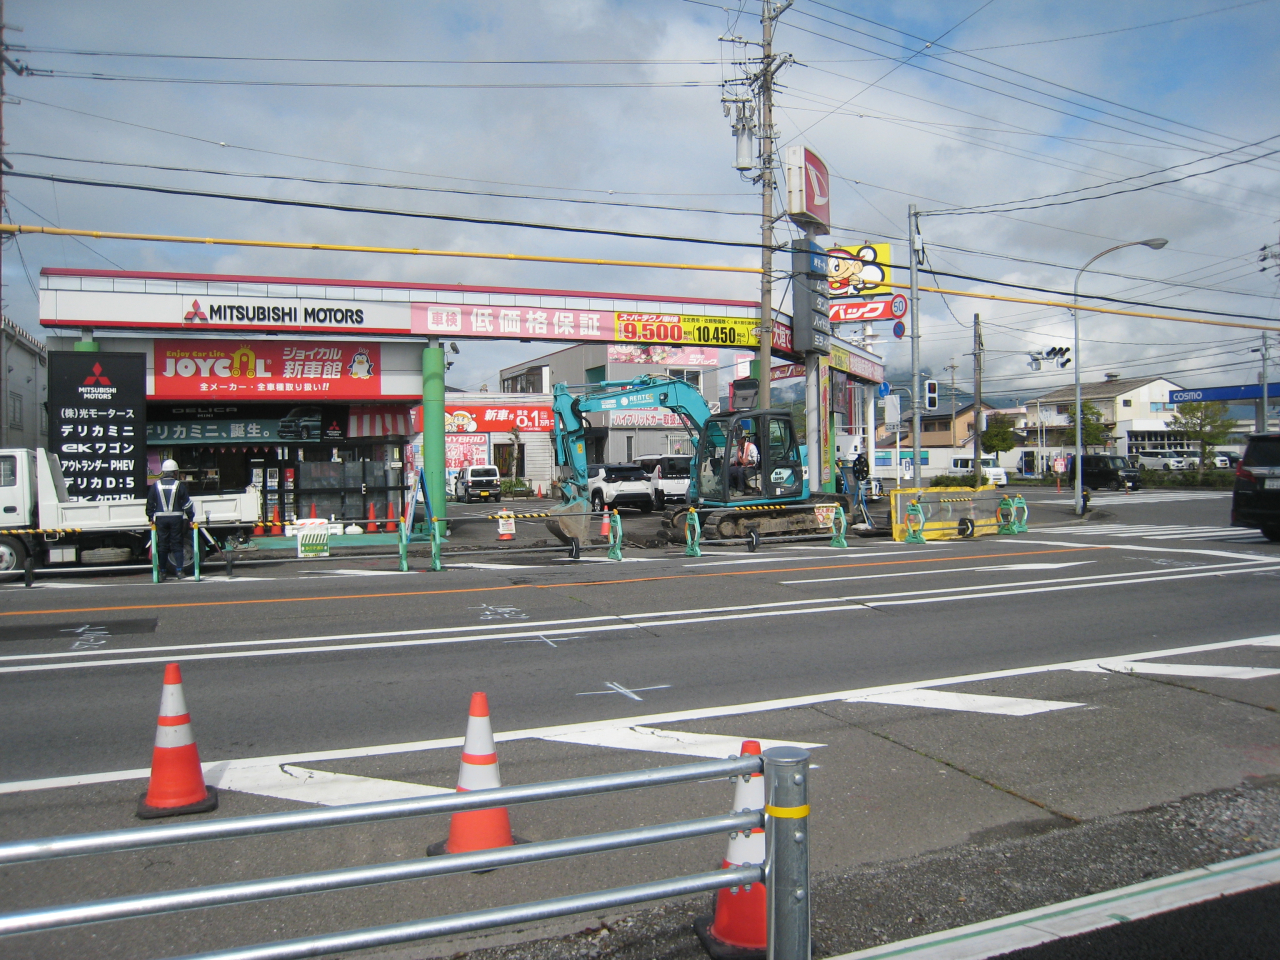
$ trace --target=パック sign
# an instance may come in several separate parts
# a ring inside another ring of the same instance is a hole
[[[309,342],[157,340],[154,347],[154,399],[179,400],[222,398],[242,400],[298,400],[325,401],[377,399],[382,396],[380,345],[351,341]]]
[[[146,498],[146,354],[135,353],[48,352],[48,390],[49,448],[59,457],[69,496],[75,500],[125,500]]]
[[[892,299],[867,302],[848,302],[832,303],[830,319],[834,323],[868,321],[884,319],[898,319],[906,314],[908,305],[906,297],[896,294]]]

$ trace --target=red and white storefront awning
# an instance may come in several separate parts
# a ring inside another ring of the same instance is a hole
[[[407,437],[413,434],[412,424],[411,407],[406,404],[360,406],[352,405],[349,409],[349,418],[347,434],[348,439],[396,436]]]

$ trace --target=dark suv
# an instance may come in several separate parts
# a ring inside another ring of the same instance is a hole
[[[1259,528],[1270,541],[1280,541],[1280,434],[1251,435],[1244,454],[1237,466],[1231,513],[1231,526]]]
[[[278,437],[283,440],[301,440],[320,439],[322,435],[322,409],[314,406],[305,406],[292,408],[279,422]]]
[[[1103,455],[1083,455],[1082,485],[1093,489],[1122,490],[1126,484],[1134,491],[1140,490],[1139,470],[1132,466],[1127,459],[1121,456],[1101,454]],[[1068,479],[1074,483],[1074,461],[1068,472]]]

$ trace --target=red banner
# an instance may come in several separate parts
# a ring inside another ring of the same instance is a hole
[[[372,343],[326,341],[322,343],[307,342],[155,340],[154,353],[154,388],[150,398],[171,400],[219,399],[292,401],[302,399],[316,402],[378,399],[382,397],[380,345]]]
[[[507,433],[514,427],[523,432],[551,432],[553,419],[551,407],[528,404],[480,405],[451,405],[446,402],[445,425],[446,433]]]
[[[831,303],[831,323],[881,320],[880,319],[898,319],[906,314],[908,306],[906,297],[899,294],[889,299],[866,302],[849,302]]]

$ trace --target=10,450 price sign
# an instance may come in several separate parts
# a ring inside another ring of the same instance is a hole
[[[621,342],[662,343],[725,347],[753,347],[759,344],[758,334],[759,320],[752,318],[700,317],[696,316],[618,313],[616,317],[616,338]]]

